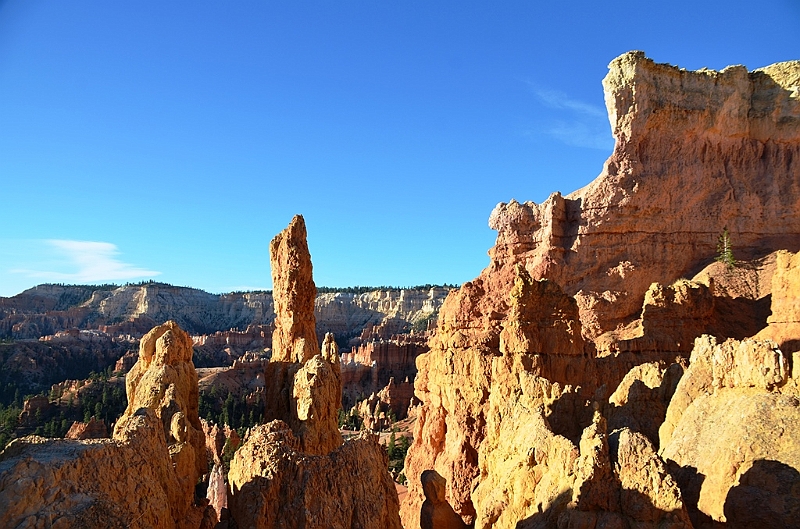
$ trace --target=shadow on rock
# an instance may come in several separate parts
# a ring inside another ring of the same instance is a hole
[[[800,473],[796,469],[778,461],[768,460],[756,460],[751,468],[740,476],[739,484],[731,488],[727,495],[724,507],[725,516],[728,522],[726,527],[733,529],[763,527],[800,528]]]

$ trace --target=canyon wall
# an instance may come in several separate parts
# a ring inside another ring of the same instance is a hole
[[[159,322],[174,320],[193,335],[205,335],[237,329],[241,332],[249,328],[271,325],[276,315],[272,292],[247,292],[216,295],[201,290],[158,283],[146,283],[141,285],[95,287],[81,286],[40,285],[15,296],[7,298],[0,297],[0,337],[19,339],[33,339],[74,328],[103,330],[112,335],[125,334],[141,336]],[[346,340],[359,337],[364,328],[390,320],[395,322],[395,333],[408,331],[412,325],[436,314],[449,288],[432,287],[423,290],[411,289],[376,290],[362,293],[337,292],[317,294],[314,301],[319,337],[330,331]]]

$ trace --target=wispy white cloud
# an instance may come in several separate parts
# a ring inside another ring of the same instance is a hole
[[[597,130],[586,123],[575,121],[553,121],[544,130],[545,133],[569,145],[604,150],[610,150],[613,146],[613,141],[608,134]]]
[[[529,82],[532,91],[541,102],[551,108],[569,110],[576,113],[606,119],[607,114],[604,108],[577,100],[571,98],[566,94],[559,91],[541,88]]]
[[[119,259],[120,252],[115,244],[106,242],[84,241],[53,239],[44,241],[54,255],[46,261],[47,270],[25,269],[14,269],[10,272],[45,281],[84,283],[124,280],[160,275],[160,272],[141,268],[124,262]]]
[[[559,116],[554,119],[544,120],[536,126],[534,130],[527,131],[528,135],[546,134],[566,144],[579,147],[606,150],[613,148],[613,139],[610,134],[606,110],[602,107],[574,99],[562,92],[542,87],[529,81],[527,83],[531,91],[541,104],[551,109],[559,111]]]

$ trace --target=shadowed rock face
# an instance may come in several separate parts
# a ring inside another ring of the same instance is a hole
[[[205,443],[197,412],[198,404],[197,378],[192,362],[191,339],[173,321],[155,328],[141,340],[139,360],[127,378],[128,408],[115,426],[113,440],[75,441],[31,436],[13,441],[0,456],[0,526],[11,527],[28,524],[35,527],[57,518],[63,527],[197,528],[203,515],[203,509],[194,506],[194,487],[206,467]]]
[[[421,482],[425,497],[420,514],[420,529],[464,529],[468,527],[453,510],[446,499],[446,480],[434,470],[425,470],[421,476]]]

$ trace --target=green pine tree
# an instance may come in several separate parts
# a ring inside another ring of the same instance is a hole
[[[726,265],[726,266],[729,271],[736,267],[736,261],[733,254],[730,236],[728,229],[725,227],[723,232],[719,237],[717,247],[717,256],[715,260]]]

